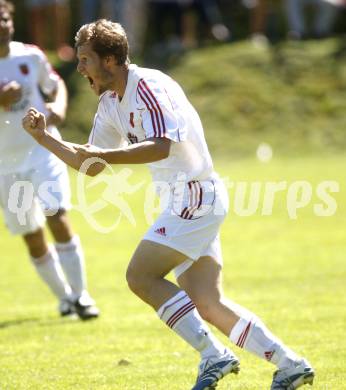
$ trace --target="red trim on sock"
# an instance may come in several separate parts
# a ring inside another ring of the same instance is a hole
[[[184,305],[171,316],[166,323],[167,323],[168,326],[172,328],[178,320],[182,317],[188,312],[192,310],[195,306],[193,302],[191,301],[190,301]]]
[[[236,344],[238,346],[241,348],[243,348],[244,345],[250,329],[252,323],[250,321],[245,329],[241,334]]]

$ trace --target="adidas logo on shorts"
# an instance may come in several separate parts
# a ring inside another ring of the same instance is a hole
[[[165,227],[163,227],[156,229],[155,232],[156,233],[162,236],[166,236],[166,232]]]

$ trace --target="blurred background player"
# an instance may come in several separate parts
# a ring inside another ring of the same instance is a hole
[[[338,10],[336,3],[325,0],[285,0],[285,4],[286,6],[289,29],[288,36],[293,39],[316,38],[323,38],[329,36],[333,30],[333,26],[337,16]],[[306,11],[310,6],[313,10],[313,22],[309,29],[308,14]]]
[[[0,175],[0,203],[8,229],[14,235],[22,235],[36,271],[60,301],[59,310],[61,315],[68,315],[76,312],[83,319],[97,317],[99,312],[86,290],[86,281],[83,251],[78,236],[73,233],[65,211],[70,208],[70,192],[68,175],[66,166],[52,154],[32,140],[22,129],[21,120],[28,107],[34,106],[46,113],[48,117],[49,131],[59,136],[58,130],[54,127],[64,119],[67,103],[67,92],[64,82],[53,70],[43,52],[36,47],[13,41],[13,4],[4,0],[0,0]],[[45,214],[48,226],[56,242],[54,246],[47,243],[44,233]],[[44,102],[43,93],[50,99],[50,103]],[[17,211],[21,206],[25,212],[20,215]]]

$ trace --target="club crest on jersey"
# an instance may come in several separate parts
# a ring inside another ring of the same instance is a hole
[[[129,121],[132,128],[136,127],[135,126],[134,121],[134,114],[132,111],[130,114],[130,119]]]
[[[268,351],[264,352],[264,353],[266,360],[271,361],[272,357],[273,357],[274,351]]]
[[[138,143],[138,139],[136,135],[129,132],[127,133],[127,137],[131,144]]]
[[[20,70],[23,75],[28,75],[29,73],[29,68],[27,64],[20,64],[19,66]]]

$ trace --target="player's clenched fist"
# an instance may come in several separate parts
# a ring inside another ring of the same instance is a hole
[[[46,122],[45,115],[42,113],[33,108],[30,108],[27,113],[24,117],[22,121],[23,128],[32,136],[38,141],[45,135],[46,127]]]

